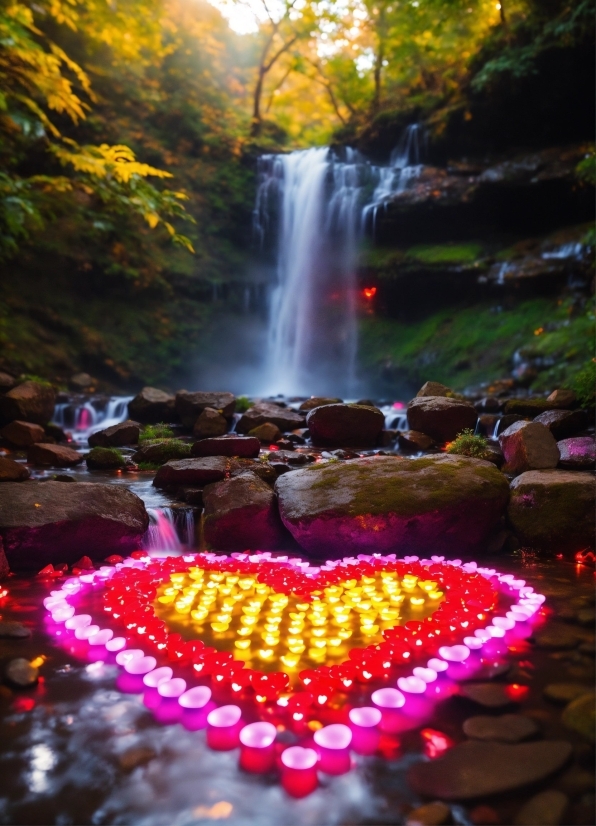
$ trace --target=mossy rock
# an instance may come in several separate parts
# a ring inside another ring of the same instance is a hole
[[[529,399],[510,399],[506,404],[504,410],[504,414],[515,414],[527,418],[534,418],[540,414],[550,410],[556,409],[556,405],[544,398],[531,398]]]
[[[95,447],[86,455],[86,463],[88,468],[92,470],[111,469],[118,469],[125,466],[125,461],[120,451],[114,448],[99,447]]]
[[[584,694],[571,702],[565,709],[562,716],[563,723],[568,727],[578,732],[594,744],[595,735],[596,711],[595,713],[596,696],[593,692]]]
[[[175,439],[168,439],[163,441],[142,446],[132,457],[137,464],[146,463],[153,465],[162,465],[169,461],[190,457],[191,453],[191,444]]]
[[[283,522],[303,548],[313,554],[321,556],[366,552],[433,553],[456,553],[480,549],[503,514],[509,495],[507,480],[493,465],[485,461],[458,456],[442,455],[411,459],[387,456],[367,457],[344,463],[316,465],[281,476],[275,483]]]

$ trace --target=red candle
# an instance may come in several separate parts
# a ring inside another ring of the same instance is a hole
[[[288,747],[281,755],[282,770],[281,783],[287,793],[294,797],[300,798],[309,794],[317,788],[318,781],[316,769],[318,756],[314,749],[297,746]]]
[[[237,705],[226,705],[215,709],[208,714],[207,721],[207,743],[209,747],[215,750],[231,750],[237,747],[239,743],[239,738],[241,710]]]
[[[318,730],[314,735],[314,740],[318,748],[319,760],[319,768],[326,773],[335,775],[347,772],[350,768],[349,746],[352,740],[352,730],[344,724],[332,724]]]
[[[260,773],[266,772],[272,769],[275,761],[275,752],[274,743],[277,733],[275,726],[268,721],[250,723],[240,731],[239,738],[241,744],[240,765],[245,771]]]
[[[357,754],[368,755],[375,753],[379,744],[380,736],[378,726],[382,718],[382,713],[378,708],[368,707],[358,707],[350,710],[349,714],[350,726],[352,733],[352,748]]]

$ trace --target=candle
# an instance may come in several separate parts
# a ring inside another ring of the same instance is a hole
[[[401,726],[399,711],[405,704],[405,698],[402,692],[394,688],[388,687],[376,690],[371,696],[372,703],[380,709],[382,716],[381,721],[379,725],[382,730],[388,732],[395,732],[400,730]]]
[[[331,724],[316,731],[313,738],[318,748],[319,760],[319,768],[327,774],[341,774],[350,770],[349,746],[352,740],[352,730],[345,724]]]
[[[281,758],[282,769],[281,782],[283,787],[287,793],[296,798],[304,797],[316,789],[318,782],[316,768],[318,757],[317,753],[314,749],[297,746],[291,746],[283,751]]]
[[[156,667],[157,662],[155,658],[151,656],[144,656],[140,657],[135,657],[124,664],[124,668],[127,673],[134,675],[144,675],[154,670]]]
[[[113,631],[110,629],[102,629],[88,638],[89,645],[94,646],[106,645],[107,642],[110,641],[113,636]]]
[[[378,727],[382,718],[382,713],[378,708],[370,707],[358,707],[350,710],[349,714],[350,726],[352,733],[352,748],[357,754],[368,755],[373,754],[377,749],[380,737],[380,733]]]
[[[172,679],[173,671],[170,667],[165,666],[163,667],[157,668],[150,672],[149,672],[144,676],[143,681],[144,685],[150,688],[157,688],[161,682],[164,682]]]
[[[158,694],[162,697],[168,699],[179,698],[186,690],[186,681],[180,677],[172,679],[160,681],[157,687]]]
[[[240,766],[246,771],[259,773],[266,772],[273,768],[275,757],[274,743],[277,733],[275,726],[269,722],[255,722],[246,726],[240,731],[239,738],[241,744],[240,761]]]
[[[213,750],[231,750],[238,746],[239,740],[241,709],[235,705],[225,705],[211,711],[207,717],[207,743]]]
[[[85,627],[91,624],[92,620],[91,616],[87,614],[82,614],[78,615],[74,615],[65,622],[65,628],[69,630],[74,630]]]

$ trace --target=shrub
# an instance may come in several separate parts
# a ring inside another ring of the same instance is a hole
[[[591,359],[587,364],[576,373],[569,383],[569,387],[574,390],[582,407],[586,408],[590,408],[594,407],[596,399],[596,359]]]
[[[479,435],[475,435],[471,429],[463,429],[457,436],[454,441],[447,444],[446,452],[480,459],[487,459],[489,454],[488,449],[488,440],[484,437]]]
[[[174,437],[174,431],[169,426],[164,423],[160,423],[156,424],[152,424],[145,426],[145,427],[140,434],[139,441],[143,443],[150,443],[153,441],[160,441],[164,439],[169,439]]]
[[[250,399],[246,396],[241,396],[236,399],[235,411],[239,413],[243,413],[247,411],[253,404]]]

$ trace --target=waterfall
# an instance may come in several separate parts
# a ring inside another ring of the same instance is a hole
[[[53,418],[53,422],[64,429],[72,432],[74,443],[85,445],[90,434],[98,430],[107,428],[126,419],[128,414],[128,405],[133,396],[116,396],[110,398],[106,401],[106,397],[97,397],[78,402],[79,401],[60,402],[55,407]]]
[[[358,289],[356,274],[359,245],[366,230],[374,234],[378,212],[420,172],[419,128],[414,125],[407,129],[387,168],[373,165],[355,150],[348,148],[337,151],[328,147],[315,148],[282,155],[264,155],[259,159],[257,192],[254,214],[254,234],[264,252],[273,251],[275,258],[275,276],[270,299],[265,392],[291,395],[334,394],[350,397],[358,392],[356,372]]]
[[[143,540],[143,548],[149,551],[157,551],[172,554],[181,553],[185,547],[191,547],[195,546],[194,535],[194,512],[190,509],[177,509],[166,507],[162,508],[147,508],[151,522]]]

